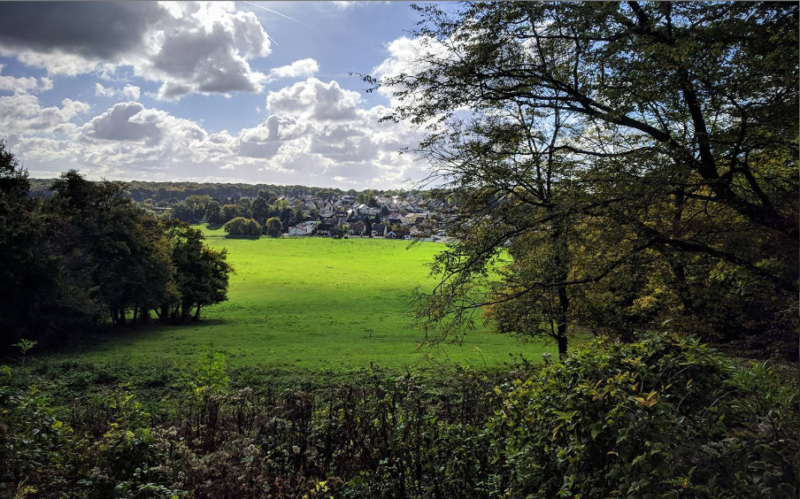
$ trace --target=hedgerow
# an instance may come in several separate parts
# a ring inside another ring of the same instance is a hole
[[[92,392],[69,406],[53,406],[45,393],[25,384],[27,370],[4,368],[0,390],[0,497],[85,498],[261,498],[528,497],[532,498],[679,497],[796,497],[798,458],[796,378],[792,369],[767,364],[738,365],[691,339],[651,333],[630,344],[598,340],[576,350],[563,363],[518,366],[499,377],[463,369],[444,376],[392,375],[376,369],[364,376],[325,387],[277,383],[269,376],[247,378],[249,387],[240,388],[221,355],[208,352],[196,368],[185,372],[156,398],[150,390],[115,380],[107,391]]]

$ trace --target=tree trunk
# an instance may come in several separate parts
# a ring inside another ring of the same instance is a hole
[[[568,341],[567,337],[570,299],[568,293],[567,287],[563,285],[558,287],[558,309],[556,318],[557,332],[557,339],[560,359],[564,360],[566,356],[567,352]],[[555,255],[556,275],[556,282],[564,282],[568,280],[568,264],[569,258],[566,238],[563,234],[559,225],[556,225],[553,235],[554,243],[556,247]]]
[[[196,309],[193,319],[194,321],[198,321],[200,317],[201,306],[202,305],[198,303]]]
[[[150,310],[146,307],[142,307],[140,311],[140,323],[145,324],[149,323],[150,319]]]
[[[566,357],[568,348],[568,339],[565,334],[565,332],[563,336],[561,333],[561,325],[559,325],[559,335],[557,339],[558,348],[559,354],[559,359],[563,361]],[[563,329],[566,330],[566,328]]]
[[[159,315],[160,320],[165,323],[169,321],[170,317],[170,308],[168,304],[164,302],[161,306],[161,311]]]

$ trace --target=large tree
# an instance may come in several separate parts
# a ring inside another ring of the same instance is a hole
[[[443,279],[435,294],[425,298],[422,314],[429,324],[446,325],[446,332],[469,324],[475,308],[491,308],[499,323],[516,330],[535,320],[557,332],[573,309],[584,325],[604,327],[624,317],[619,326],[630,329],[673,317],[716,338],[773,334],[796,343],[796,311],[798,284],[798,87],[798,8],[796,4],[713,2],[650,3],[484,2],[467,4],[450,16],[435,6],[416,7],[423,19],[416,33],[419,49],[411,71],[390,74],[372,82],[392,88],[400,104],[387,119],[412,121],[431,132],[418,151],[435,166],[430,181],[467,194],[450,228],[460,241],[439,256],[435,269]],[[486,285],[487,270],[507,246],[515,262],[506,268],[505,286]],[[736,322],[726,318],[723,309],[737,307]],[[521,321],[522,311],[537,313]],[[542,173],[553,167],[550,179]]]

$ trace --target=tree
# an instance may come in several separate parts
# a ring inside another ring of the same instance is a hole
[[[295,224],[301,223],[306,220],[306,218],[301,205],[297,205],[292,215],[292,223]]]
[[[212,225],[220,225],[224,223],[222,212],[222,208],[220,204],[216,201],[212,201],[208,203],[206,210],[205,217],[208,223]]]
[[[437,167],[430,179],[467,198],[450,228],[460,241],[436,259],[441,282],[434,295],[422,298],[421,316],[427,325],[452,332],[468,327],[475,308],[490,308],[520,328],[524,310],[555,310],[550,303],[573,303],[555,324],[564,324],[566,315],[595,326],[601,317],[626,317],[626,328],[652,325],[668,318],[713,340],[762,337],[767,345],[775,339],[797,345],[796,324],[784,311],[796,308],[798,284],[797,161],[798,109],[797,28],[798,8],[795,4],[679,3],[481,3],[467,4],[451,17],[435,6],[417,7],[423,18],[414,72],[389,75],[373,83],[390,87],[401,104],[385,119],[427,124],[432,131],[417,151]],[[507,245],[515,256],[502,288],[478,286]],[[740,312],[734,325],[721,314],[703,312],[732,307]],[[556,166],[549,181],[542,173],[548,161]],[[597,309],[603,303],[615,303],[613,315]]]
[[[75,243],[75,249],[87,260],[85,264],[90,265],[95,299],[106,306],[112,322],[117,325],[125,324],[128,309],[133,311],[133,321],[138,320],[140,314],[156,306],[162,301],[171,277],[171,268],[167,249],[162,239],[162,231],[157,220],[147,216],[128,198],[124,196],[124,184],[117,182],[90,182],[75,171],[69,171],[53,184],[54,197],[63,202],[60,209],[61,217],[72,219],[73,230],[81,236]]]
[[[225,249],[219,251],[206,247],[203,243],[203,234],[187,225],[173,222],[166,226],[166,233],[171,246],[170,257],[175,269],[174,287],[162,303],[158,312],[162,321],[183,322],[191,316],[195,320],[199,320],[202,307],[227,300],[227,293],[229,274],[234,270],[227,262],[227,253]]]
[[[252,206],[252,211],[253,217],[258,223],[263,225],[269,217],[269,205],[267,201],[264,197],[259,196],[253,201]]]
[[[372,238],[372,221],[371,221],[369,216],[366,216],[364,222],[365,226],[365,230],[368,234],[368,238]]]
[[[239,212],[237,205],[233,204],[227,204],[222,206],[221,210],[222,214],[222,222],[225,223],[239,216],[238,212]]]
[[[390,213],[390,211],[386,205],[383,205],[381,208],[380,214],[383,216],[388,216]]]
[[[262,228],[260,224],[255,220],[242,217],[236,217],[225,224],[223,228],[227,234],[228,237],[257,237],[261,235]]]
[[[282,225],[281,220],[276,217],[272,217],[267,220],[266,227],[267,234],[271,237],[279,237],[281,233]]]
[[[236,201],[239,209],[239,215],[246,218],[255,218],[252,208],[253,208],[253,202],[249,198],[243,197]]]
[[[27,195],[30,189],[30,183],[27,170],[23,169],[13,153],[6,149],[6,144],[4,140],[0,140],[0,191],[3,195],[12,200],[19,200]]]

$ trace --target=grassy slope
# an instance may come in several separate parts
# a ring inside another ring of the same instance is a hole
[[[407,298],[417,286],[430,290],[434,283],[425,265],[442,246],[436,243],[424,243],[408,249],[408,242],[368,239],[294,239],[226,240],[221,237],[222,231],[205,230],[210,246],[228,248],[230,261],[236,270],[231,282],[228,302],[204,310],[202,322],[183,326],[163,326],[124,333],[76,355],[79,360],[124,362],[153,364],[166,361],[192,362],[199,349],[210,344],[227,355],[230,365],[255,365],[307,369],[347,369],[365,367],[374,362],[382,367],[399,368],[415,365],[424,366],[426,352],[438,361],[474,366],[497,365],[509,359],[509,353],[522,353],[529,359],[537,359],[543,351],[555,352],[552,347],[539,344],[522,345],[512,338],[480,332],[467,336],[462,345],[447,345],[440,352],[416,348],[422,332],[411,329]]]

